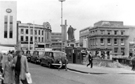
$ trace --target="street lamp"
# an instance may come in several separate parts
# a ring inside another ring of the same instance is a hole
[[[63,2],[66,0],[59,0],[61,3],[61,25],[63,25]]]
[[[61,3],[61,26],[63,29],[63,2],[66,0],[59,0]],[[61,51],[63,47],[63,40],[62,38],[61,47]],[[62,31],[61,34],[63,33]]]

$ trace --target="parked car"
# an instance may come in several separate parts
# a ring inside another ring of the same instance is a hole
[[[28,62],[32,61],[31,60],[31,55],[30,51],[26,51],[26,54],[25,54],[27,57]]]
[[[61,51],[45,51],[42,56],[40,60],[40,64],[43,65],[45,65],[49,67],[55,66],[53,67],[59,67],[61,65],[60,62],[61,60],[62,64],[62,67],[65,67],[68,62],[66,55],[66,53]]]
[[[40,64],[40,57],[43,52],[44,51],[34,51],[33,54],[33,56],[31,56],[31,62],[38,64]]]

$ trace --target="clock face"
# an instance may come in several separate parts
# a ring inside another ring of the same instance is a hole
[[[6,10],[7,13],[11,13],[13,11],[9,8],[7,9]]]

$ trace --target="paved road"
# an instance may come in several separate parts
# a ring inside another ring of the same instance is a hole
[[[42,67],[42,66],[29,63],[30,71],[32,75],[33,83],[34,84],[135,84],[135,74],[114,74],[108,75],[110,74],[99,75],[85,74],[69,71],[62,70],[58,71],[57,69],[50,69],[46,67]]]

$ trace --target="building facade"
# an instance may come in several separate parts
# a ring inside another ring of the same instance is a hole
[[[34,24],[30,23],[22,23],[18,21],[17,23],[18,27],[18,44],[19,42],[22,49],[22,50],[26,51],[24,50],[31,50],[29,51],[35,50],[39,50],[37,51],[44,50],[46,48],[50,48],[51,46],[51,30],[52,32],[51,27],[49,23],[50,22],[43,23],[43,25]]]
[[[16,22],[17,16],[17,2],[15,1],[0,1],[0,37],[1,41],[0,39],[0,45],[10,46],[14,47],[15,46],[17,42],[16,43],[17,36],[16,38],[17,34],[16,32],[17,32]]]
[[[128,26],[124,26],[122,21],[100,21],[96,23],[95,23],[93,28],[90,29],[89,37],[88,38],[88,42],[89,50],[91,50],[94,55],[98,56],[98,55],[106,59],[119,58],[128,57],[129,55],[129,43],[135,36],[132,34],[135,33],[135,28]]]
[[[79,36],[80,46],[86,48],[88,48],[88,38],[87,38],[89,35],[89,29],[92,27],[89,27],[85,28],[79,31]]]
[[[52,32],[51,37],[52,44],[52,48],[55,50],[61,50],[62,48],[62,34],[60,33]]]

